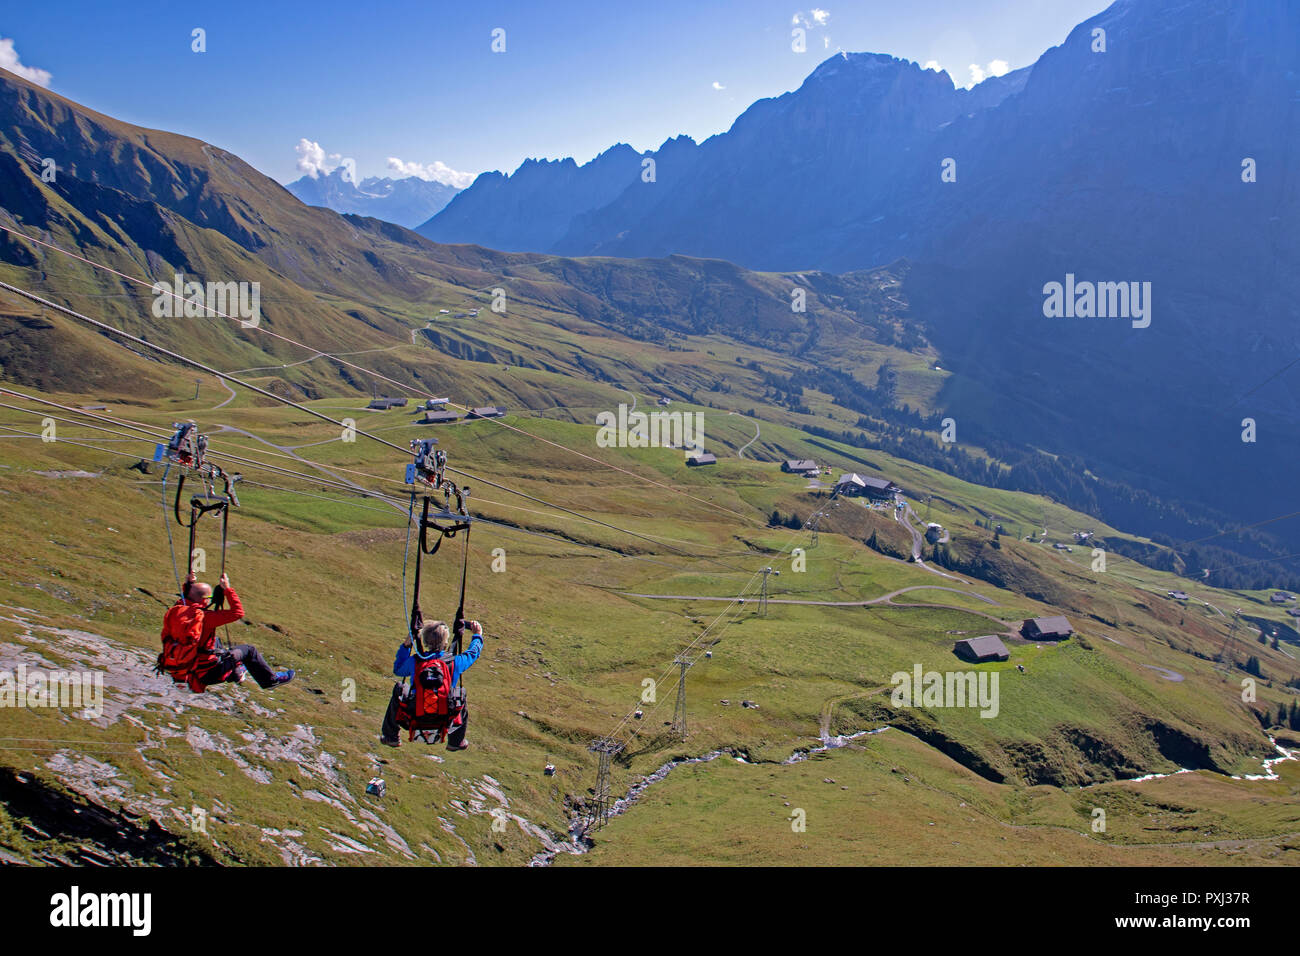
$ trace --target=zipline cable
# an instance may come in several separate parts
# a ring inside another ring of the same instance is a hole
[[[328,422],[347,429],[349,425],[295,402],[227,375],[172,351],[148,342],[107,324],[91,318],[0,281],[0,286],[37,302],[148,347],[207,372],[228,380]],[[583,520],[665,547],[681,555],[699,559],[700,555],[687,552],[652,536],[629,530],[564,507],[463,470],[448,467],[448,471],[515,495]],[[353,428],[357,433],[408,455],[411,451],[363,430]],[[56,405],[55,403],[3,389],[7,393],[45,404]],[[249,460],[226,454],[222,457],[245,463]],[[85,412],[90,417],[103,421],[111,421],[111,419]],[[732,570],[744,573],[743,569],[717,562]],[[309,464],[314,464],[305,459],[282,456]],[[81,414],[83,410],[67,409]],[[372,475],[368,477],[384,480]],[[385,497],[377,494],[372,497]]]
[[[679,489],[569,447],[533,434],[497,419],[487,419],[495,424],[607,468],[611,468],[643,482],[697,502],[711,509],[751,522],[755,519],[685,492]],[[326,357],[344,366],[396,386],[418,397],[424,394],[422,390],[367,368],[354,364],[263,327],[259,324],[254,329],[284,342],[313,352],[313,358]],[[60,247],[0,224],[0,229],[26,240],[53,250],[81,262],[152,290],[156,284],[121,272]],[[215,309],[207,309],[206,304],[204,310],[232,321],[244,321]],[[451,402],[447,403],[465,411],[473,411],[470,407]],[[183,302],[188,301],[171,290],[166,293]],[[12,290],[32,297],[29,293],[6,286]],[[213,370],[214,374],[226,376]]]
[[[395,496],[391,496],[360,487],[352,483],[343,483],[287,469],[261,462],[223,453],[219,455],[223,460],[236,462],[255,469],[266,470],[276,474],[282,474],[310,484],[331,486],[337,490],[343,492],[396,504],[398,500]],[[143,441],[144,439],[115,430],[58,416],[46,416],[80,427],[84,427],[114,435],[125,436],[126,440],[137,441]],[[80,410],[0,387],[0,392],[75,412],[82,412]],[[525,533],[549,537],[557,541],[579,547],[585,547],[595,550],[608,551],[613,550],[596,545],[590,545],[523,529],[516,529]],[[544,512],[539,512],[521,508],[501,502],[496,502],[489,499],[478,498],[475,500],[489,505],[516,510],[520,510],[544,516],[551,516]],[[23,408],[5,403],[0,403],[0,407],[33,415],[42,414],[32,410]],[[154,440],[168,437],[165,432],[160,431],[156,434],[142,428],[137,428],[149,438]],[[98,421],[112,422],[116,424],[127,424],[119,420],[105,416],[91,415]],[[694,559],[711,561],[730,568],[732,566],[726,565],[712,557],[695,555]],[[339,470],[361,475],[383,481],[382,477],[340,468]],[[620,557],[630,558],[638,560],[651,560],[642,556],[622,554],[614,551]],[[272,486],[260,485],[256,482],[245,482],[248,484],[261,486],[293,493],[291,489],[283,489]],[[512,526],[484,518],[479,519],[508,528]],[[261,452],[292,460],[300,460],[273,452]],[[651,562],[666,567],[672,567],[661,562]],[[218,444],[210,439],[209,447]],[[632,535],[636,532],[626,532],[624,528],[619,530]],[[170,546],[170,524],[168,524],[169,544]],[[173,554],[173,563],[175,571],[175,560]],[[585,520],[590,520],[585,516],[581,516]],[[385,509],[368,509],[382,511]],[[731,552],[743,554],[747,552]],[[223,442],[222,445],[231,443]]]
[[[495,424],[520,433],[536,440],[570,452],[591,461],[622,472],[637,479],[706,505],[715,510],[719,510],[746,520],[754,520],[743,515],[674,488],[613,464],[587,455],[569,447],[529,433],[517,427],[495,419],[487,419]],[[154,284],[118,271],[106,265],[94,261],[58,246],[4,225],[0,223],[0,229],[22,239],[55,251],[63,255],[142,286],[152,289]],[[372,370],[343,361],[330,353],[326,353],[298,341],[263,328],[259,325],[256,329],[289,344],[306,349],[314,353],[312,357],[328,357],[340,364],[402,388],[417,396],[423,393],[412,386],[390,378]],[[1288,518],[1298,516],[1300,512],[1293,512],[1288,514],[1227,530],[1188,543],[1183,547],[1188,548],[1195,544]],[[4,287],[19,294],[55,308],[61,308],[5,283],[0,283]],[[1298,358],[1264,382],[1266,384],[1300,361]],[[243,321],[235,317],[229,316],[217,310],[208,310],[204,309],[231,321]],[[1256,563],[1265,563],[1270,560],[1279,561],[1294,556],[1287,556],[1282,558],[1262,559]],[[179,296],[169,289],[167,294],[186,302],[183,296]],[[309,409],[303,409],[329,421],[334,421]],[[467,406],[448,402],[455,407],[468,410]],[[1180,555],[1188,552],[1178,549],[1170,549]],[[221,373],[211,370],[215,374],[221,377],[226,377]],[[382,441],[374,436],[367,434],[372,439]],[[1239,398],[1234,404],[1238,403],[1243,399]],[[340,353],[344,354],[360,354],[358,353]],[[258,391],[255,387],[246,386]],[[1256,386],[1255,391],[1262,386]],[[270,397],[279,398],[273,395]]]
[[[252,391],[288,405],[313,416],[336,425],[345,429],[349,427],[340,421],[301,404],[274,394],[269,391],[245,382],[173,351],[149,342],[115,327],[83,315],[71,309],[45,299],[32,293],[4,282],[0,280],[0,287],[12,292],[46,307],[88,323],[106,332],[117,335],[150,349],[225,380],[235,383]],[[563,511],[576,517],[580,517],[619,532],[635,536],[655,543],[653,539],[635,532],[629,531],[599,520],[584,516],[577,512],[557,506],[551,504],[533,496],[520,492],[465,471],[449,468],[448,470],[496,488]],[[355,429],[356,433],[360,434],[372,440],[406,454],[410,451],[391,442],[360,429]],[[687,651],[694,649],[712,626],[688,645]],[[690,556],[687,552],[669,546],[670,550],[674,550],[683,555]],[[597,462],[600,460],[582,455],[581,456]],[[805,522],[801,532],[807,530],[807,522]],[[749,585],[740,593],[744,594],[747,590]],[[0,226],[8,231],[13,232],[6,227]],[[755,577],[763,572],[756,572]],[[755,579],[751,578],[750,585]],[[412,391],[408,386],[402,385]]]
[[[357,433],[406,455],[410,454],[409,450],[363,430],[354,428],[340,421],[301,404],[222,372],[202,363],[133,335],[106,323],[94,319],[0,280],[0,287],[46,307],[89,324],[105,332],[118,336],[171,358],[177,361],[241,386],[253,392],[283,403],[298,410],[345,429],[351,428]]]
[[[476,520],[499,527],[506,532],[542,538],[570,547],[597,552],[607,557],[645,562],[673,570],[674,566],[643,555],[623,553],[605,546],[578,541],[539,531],[517,526],[479,515]],[[383,514],[389,514],[387,509],[375,508],[360,503],[265,483],[244,478],[242,483],[246,485],[317,500],[321,500]],[[68,439],[58,439],[62,442],[139,461],[139,456]],[[170,525],[164,508],[164,519],[175,576],[179,590],[180,582],[178,567],[175,561]],[[384,497],[377,493],[365,491],[344,485],[337,487],[339,491],[347,494],[378,499]],[[324,484],[318,477],[276,468],[277,473],[282,472],[309,484]],[[475,498],[477,502],[545,516],[545,512],[539,512],[481,498]],[[171,466],[170,461],[165,469],[162,494],[165,504],[168,497],[166,486],[167,473]],[[40,433],[20,432],[16,435],[5,437],[41,438]],[[41,414],[30,409],[22,409],[15,406],[2,405],[29,414]],[[275,467],[254,462],[251,467],[258,468],[265,467],[269,470]],[[94,428],[86,423],[72,422],[77,425]],[[409,525],[408,521],[408,546],[409,550]],[[110,429],[98,429],[110,433]],[[407,611],[404,597],[404,613]],[[133,437],[129,440],[143,441]]]
[[[569,547],[598,552],[607,557],[646,562],[671,569],[676,567],[643,555],[627,554],[605,546],[578,541],[545,532],[522,527],[479,515],[476,520],[516,534],[543,538]],[[306,498],[325,501],[381,514],[390,514],[389,509],[377,508],[342,498],[326,496],[244,478],[242,484]],[[62,442],[139,461],[139,456],[68,439],[58,439]],[[548,517],[547,513],[476,497],[477,502]],[[353,486],[339,486],[340,492],[357,496],[377,499],[384,497],[374,492],[360,491]],[[324,484],[317,476],[277,469],[308,484]],[[17,435],[0,437],[42,438],[39,433],[21,432]],[[163,500],[168,498],[165,486],[170,461],[164,474]],[[40,414],[32,410],[6,406],[30,414]],[[173,560],[175,575],[179,586],[178,568]],[[170,543],[170,522],[165,522]],[[84,423],[76,422],[72,424],[87,427],[95,427]],[[261,468],[263,463],[252,463],[254,468]],[[132,437],[133,442],[144,440]],[[0,427],[8,427],[0,422]]]

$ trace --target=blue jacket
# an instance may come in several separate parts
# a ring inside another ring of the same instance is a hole
[[[472,639],[467,650],[450,659],[452,686],[456,686],[465,670],[469,669],[480,656],[483,645],[483,637],[475,635]],[[414,673],[415,658],[404,642],[397,651],[393,667],[394,676],[411,678]]]

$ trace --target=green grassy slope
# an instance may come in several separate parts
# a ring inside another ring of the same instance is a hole
[[[774,464],[724,456],[717,469],[688,469],[673,451],[596,449],[592,426],[516,415],[508,423],[693,495],[688,499],[486,421],[438,430],[453,463],[477,475],[662,541],[649,543],[484,486],[472,495],[478,514],[522,527],[479,526],[473,537],[471,605],[492,636],[471,678],[475,747],[464,754],[376,747],[375,727],[388,691],[387,665],[402,630],[401,567],[404,515],[375,501],[323,502],[249,484],[230,547],[231,572],[250,612],[234,632],[301,671],[300,681],[272,693],[226,687],[196,698],[144,673],[171,581],[157,472],[144,476],[108,450],[147,457],[148,443],[110,442],[104,434],[67,425],[57,442],[0,439],[7,572],[0,587],[5,666],[27,659],[105,668],[114,719],[99,727],[59,711],[5,711],[3,764],[44,784],[156,819],[186,844],[225,862],[523,862],[547,846],[535,827],[561,835],[594,781],[588,741],[612,729],[637,702],[645,678],[663,678],[674,654],[721,613],[713,655],[690,673],[690,738],[679,742],[666,732],[674,691],[669,678],[613,773],[617,794],[671,758],[731,747],[752,765],[726,759],[676,771],[600,835],[587,863],[649,861],[685,799],[697,824],[674,838],[696,861],[887,861],[846,836],[854,792],[935,766],[936,791],[987,791],[968,860],[1105,861],[1104,841],[1040,835],[1002,847],[1005,824],[1080,829],[1081,786],[1196,763],[1207,786],[1180,797],[1218,838],[1249,841],[1251,860],[1284,847],[1295,820],[1266,808],[1294,797],[1294,780],[1232,783],[1224,775],[1254,773],[1273,750],[1240,692],[1241,673],[1214,669],[1226,619],[1152,595],[1174,579],[1115,557],[1102,575],[1074,555],[1002,538],[1003,588],[964,574],[958,583],[869,550],[864,529],[889,520],[844,500],[799,573],[779,554],[796,533],[764,527],[771,510],[809,512],[819,501]],[[214,413],[220,394],[208,386],[197,403],[183,390],[156,404],[105,394],[112,415],[163,426],[184,415],[248,430],[374,488],[391,489],[401,461],[368,441],[342,444],[331,426],[241,397]],[[888,700],[893,671],[966,669],[950,653],[956,635],[1008,631],[1024,615],[1069,612],[1081,636],[1059,647],[1015,643],[1001,673],[1000,715],[990,720],[960,709],[895,710]],[[922,494],[942,495],[954,553],[981,547],[990,534],[972,523],[993,504],[999,514],[1038,513],[1043,503],[977,488],[882,456],[879,466]],[[790,857],[760,834],[775,810],[749,794],[758,768],[767,791],[803,793],[810,820],[837,821],[807,855]],[[1183,814],[1150,824],[1112,818],[1110,841],[1156,845],[1125,850],[1124,861],[1172,860],[1162,845],[1189,841]],[[1266,673],[1255,710],[1291,699],[1295,647],[1251,645]],[[767,617],[703,598],[734,596],[759,566],[776,561],[782,570]],[[897,729],[825,758],[782,767],[790,754],[816,745],[819,732],[850,733],[888,723]],[[942,795],[894,802],[881,839],[902,841],[937,812]],[[301,469],[247,436],[216,433],[212,452]],[[3,845],[24,858],[60,852],[23,833],[21,817],[10,819]],[[429,433],[395,410],[365,420],[391,440]],[[426,606],[451,608],[454,587],[451,558],[430,580]],[[245,466],[248,479],[334,497],[335,492]],[[1104,786],[1140,789],[1128,812],[1139,813],[1168,781]],[[799,434],[777,422],[762,422],[764,436],[799,450]],[[940,863],[943,840],[894,861]],[[1049,524],[1062,529],[1096,521],[1049,508]],[[909,587],[889,603],[834,607],[782,601],[867,602]],[[389,783],[383,801],[364,795],[365,782],[376,773]],[[208,834],[187,832],[193,806],[208,810]],[[743,846],[715,839],[722,822],[749,836]],[[339,397],[316,402],[336,415],[361,403]],[[1205,589],[1195,596],[1223,608],[1238,597]],[[0,419],[30,431],[38,419],[6,410]],[[75,469],[100,473],[94,479],[38,475]],[[1034,817],[1043,792],[1066,801]],[[493,549],[505,548],[506,571],[492,572]],[[496,808],[507,808],[505,833],[492,830]],[[1175,670],[1187,679],[1174,684],[1148,665]],[[695,595],[697,600],[659,600],[630,594]],[[1175,858],[1218,859],[1215,847]]]

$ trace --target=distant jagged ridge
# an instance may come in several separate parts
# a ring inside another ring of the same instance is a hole
[[[285,188],[301,201],[309,205],[326,207],[342,214],[354,214],[376,218],[409,228],[417,226],[442,210],[460,190],[455,186],[414,176],[396,179],[384,177],[368,177],[357,183],[347,178],[346,168],[339,167],[324,175],[316,176],[307,175],[287,184]]]

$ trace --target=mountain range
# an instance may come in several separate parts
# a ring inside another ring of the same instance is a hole
[[[356,183],[346,177],[345,167],[339,167],[323,175],[305,175],[285,186],[289,192],[308,205],[325,207],[340,213],[372,217],[410,228],[419,225],[440,211],[460,190],[454,186],[413,176],[396,179],[385,177],[368,177]]]
[[[1073,222],[1091,215],[1094,230],[1110,222],[1106,240],[1125,238],[1126,249],[1144,248],[1163,221],[1129,223],[1139,193],[1164,202],[1148,214],[1173,215],[1180,199],[1240,201],[1240,160],[1255,156],[1273,175],[1260,175],[1255,192],[1263,204],[1296,201],[1284,175],[1296,135],[1294,74],[1300,62],[1294,38],[1300,11],[1283,0],[1240,5],[1226,0],[1118,0],[1027,68],[956,90],[948,75],[882,54],[838,53],[818,66],[796,91],[753,103],[727,131],[698,144],[683,135],[644,155],[620,143],[580,167],[571,160],[528,160],[511,175],[485,173],[417,231],[439,242],[475,243],[507,250],[581,255],[658,256],[677,254],[726,259],[753,269],[814,269],[842,272],[904,257],[977,259],[983,249],[1043,220],[1046,212],[1067,239]],[[955,183],[941,180],[941,163],[955,159]],[[656,163],[653,182],[641,176],[646,158]]]
[[[970,90],[955,89],[949,76],[883,54],[838,54],[821,64],[796,92],[754,103],[727,132],[698,144],[686,135],[669,139],[657,150],[640,153],[627,144],[617,144],[580,167],[572,160],[527,160],[513,174],[485,173],[416,231],[438,242],[470,242],[511,251],[546,251],[569,255],[655,256],[681,254],[726,259],[760,269],[819,268],[840,271],[900,256],[907,248],[871,252],[852,261],[820,232],[838,216],[854,222],[891,197],[886,184],[897,180],[916,159],[912,146],[959,117],[985,110],[1024,88],[1028,69],[989,79]]]
[[[956,422],[1049,450],[1073,453],[1136,484],[1238,509],[1242,488],[1252,501],[1289,499],[1300,439],[1300,388],[1294,375],[1276,374],[1300,353],[1300,177],[1300,6],[1287,0],[1119,0],[1022,70],[958,91],[946,75],[881,54],[838,53],[817,67],[797,90],[752,104],[727,131],[698,144],[681,137],[644,156],[618,145],[587,164],[529,161],[512,175],[484,174],[417,231],[440,242],[467,242],[569,255],[712,257],[756,269],[846,272],[908,259],[907,279],[899,293],[951,372],[941,400]],[[1050,318],[1044,314],[1044,288],[1069,276],[1092,282],[1151,282],[1153,319],[1145,329],[1122,319]],[[1259,427],[1257,442],[1242,441],[1248,418]],[[654,182],[643,181],[643,160],[654,159]]]

